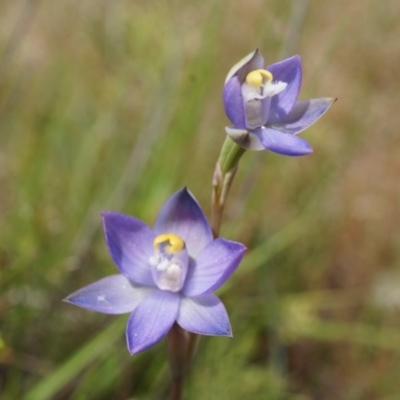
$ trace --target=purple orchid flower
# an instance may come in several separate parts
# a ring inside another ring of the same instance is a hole
[[[126,330],[127,347],[132,355],[152,346],[168,333],[175,322],[187,331],[204,335],[232,336],[230,322],[223,304],[212,292],[222,285],[238,266],[246,250],[245,245],[220,238],[213,239],[212,231],[200,206],[188,190],[182,189],[170,197],[162,208],[157,218],[153,229],[143,222],[133,217],[113,212],[102,212],[105,236],[110,254],[120,273],[102,279],[83,288],[68,296],[65,301],[87,309],[109,314],[131,313]]]
[[[312,149],[309,143],[296,135],[310,126],[324,114],[336,99],[330,98],[323,98],[304,100],[297,100],[301,86],[302,74],[301,60],[299,56],[294,56],[264,68],[264,60],[260,53],[256,50],[243,59],[230,70],[226,79],[223,91],[223,98],[225,110],[228,117],[233,124],[233,127],[226,127],[226,132],[231,139],[243,148],[251,150],[262,150],[266,149],[281,154],[291,156],[299,156],[311,153]]]

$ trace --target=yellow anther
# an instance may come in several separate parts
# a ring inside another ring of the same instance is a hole
[[[264,86],[265,83],[269,83],[273,81],[273,76],[269,71],[262,69],[257,69],[259,70],[254,70],[249,73],[246,77],[246,83],[251,86],[260,87]]]
[[[161,244],[165,244],[164,248],[167,252],[172,253],[176,253],[180,251],[184,248],[185,244],[183,240],[178,236],[174,234],[170,233],[166,233],[168,234],[163,234],[158,236],[154,239],[153,246],[158,251],[160,243]]]

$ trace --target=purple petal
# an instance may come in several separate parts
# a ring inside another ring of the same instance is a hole
[[[241,88],[241,84],[237,76],[233,76],[225,85],[223,91],[223,101],[226,114],[229,119],[236,128],[245,128],[245,117],[243,103],[242,93]]]
[[[231,328],[228,316],[224,306],[220,300],[213,294],[208,294],[193,298],[182,297],[179,314],[177,322],[183,329],[197,334],[223,336],[232,336]]]
[[[125,276],[119,274],[107,277],[82,288],[68,296],[65,301],[86,309],[109,314],[121,314],[133,311],[138,304],[148,295],[151,293],[152,289],[137,285],[131,283]]]
[[[129,278],[133,282],[144,285],[155,286],[152,278],[148,260],[153,254],[153,242],[155,235],[151,229],[143,222],[133,217],[122,214],[111,212],[102,212],[103,222],[103,226],[106,240],[110,254],[114,262],[122,274]]]
[[[259,140],[258,136],[246,130],[235,129],[230,127],[224,127],[227,134],[235,143],[244,148],[248,150],[254,150],[258,151],[261,150],[265,150],[265,148]]]
[[[156,220],[154,230],[157,234],[174,233],[184,240],[190,257],[195,257],[207,244],[213,240],[212,232],[209,224],[204,214],[199,205],[190,192],[185,187],[171,196],[163,206]]]
[[[256,50],[249,54],[233,66],[229,72],[226,78],[225,83],[229,81],[233,76],[238,76],[240,82],[243,82],[248,73],[254,70],[264,68],[264,60],[260,53]]]
[[[227,239],[218,238],[212,242],[204,249],[190,265],[183,292],[184,295],[190,297],[197,296],[214,290],[221,286],[230,275],[232,274],[239,264],[247,248],[240,243],[226,240]]]
[[[270,111],[268,119],[268,123],[273,123],[278,122],[288,114],[292,109],[298,97],[300,91],[302,76],[301,58],[298,56],[294,56],[280,62],[270,65],[266,69],[271,72],[275,81],[281,81],[288,84],[285,90],[271,98],[271,102]]]
[[[130,353],[134,354],[147,349],[153,345],[169,332],[178,315],[180,300],[180,295],[167,291],[155,290],[137,306],[128,321],[126,332],[127,345]]]
[[[289,156],[299,156],[308,154],[312,153],[312,149],[309,143],[303,139],[297,136],[291,134],[280,132],[280,131],[268,128],[259,128],[256,132],[261,142],[265,148],[276,153]]]
[[[297,102],[289,114],[277,123],[272,124],[268,123],[268,127],[270,127],[286,133],[296,134],[306,129],[315,122],[326,112],[336,99],[330,98],[321,98],[317,99],[303,100]]]

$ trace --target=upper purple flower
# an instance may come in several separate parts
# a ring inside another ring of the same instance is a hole
[[[264,60],[260,53],[256,50],[243,59],[230,70],[226,79],[223,91],[223,98],[225,110],[228,117],[233,124],[233,127],[227,127],[226,132],[237,144],[246,149],[255,150],[267,149],[280,154],[291,156],[298,156],[311,153],[312,149],[308,142],[296,135],[307,128],[323,115],[335,100],[331,98],[323,98],[297,101],[303,76],[300,56],[294,56],[264,68]]]
[[[114,314],[131,313],[126,330],[127,347],[131,354],[145,350],[157,342],[168,333],[175,321],[184,329],[197,334],[210,335],[231,336],[231,326],[225,309],[222,303],[212,292],[222,285],[238,266],[246,249],[244,245],[220,238],[214,239],[209,225],[199,205],[187,189],[182,189],[170,197],[162,208],[157,218],[153,229],[140,220],[133,217],[113,212],[102,213],[105,236],[110,254],[120,273],[102,279],[83,288],[68,296],[65,300],[78,306],[103,313]]]

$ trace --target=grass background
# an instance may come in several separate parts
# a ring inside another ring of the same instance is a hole
[[[299,0],[183,1],[87,0],[83,1],[18,0],[0,2],[0,398],[29,400],[162,399],[169,385],[164,342],[144,353],[130,358],[124,343],[125,316],[117,317],[88,312],[60,302],[68,293],[115,271],[103,240],[98,211],[108,209],[129,213],[152,224],[160,206],[172,192],[187,184],[209,215],[212,174],[228,122],[221,106],[221,91],[227,70],[257,46],[269,64],[296,53],[302,55],[304,72],[301,97],[339,97],[329,113],[303,134],[314,147],[314,155],[293,159],[264,152],[244,154],[227,206],[221,236],[244,242],[250,249],[241,267],[219,292],[230,314],[235,338],[203,338],[186,388],[185,399],[396,400],[400,391],[400,256],[399,252],[400,94],[400,4],[397,0],[311,1]]]

